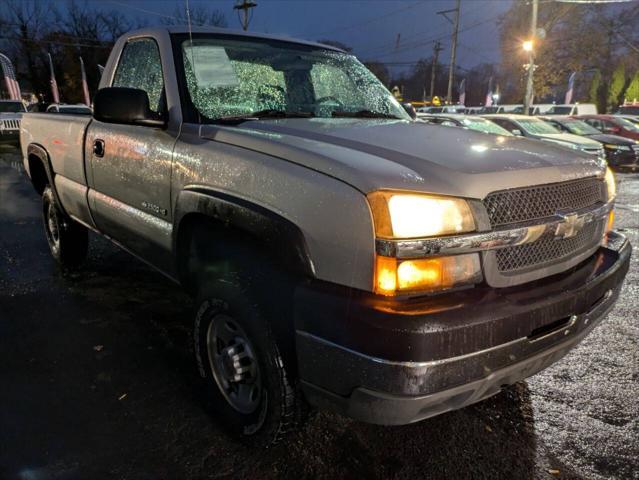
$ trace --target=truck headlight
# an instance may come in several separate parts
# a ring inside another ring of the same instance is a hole
[[[604,147],[607,149],[619,151],[631,151],[631,147],[630,146],[622,145],[608,144],[604,144]]]
[[[610,167],[607,167],[604,178],[606,185],[608,196],[608,201],[613,200],[616,196],[616,184],[615,180],[614,175]]]
[[[476,224],[468,202],[459,198],[406,192],[376,191],[367,196],[371,210],[377,239],[392,240],[432,237],[471,232],[476,230]],[[430,258],[402,259],[380,255],[375,256],[374,292],[383,295],[398,295],[408,293],[431,292],[480,282],[482,278],[479,254],[468,254]]]
[[[466,201],[458,198],[412,193],[406,193],[386,191],[376,191],[367,196],[371,209],[377,238],[394,239],[419,238],[455,234],[474,231],[476,227],[470,207]]]

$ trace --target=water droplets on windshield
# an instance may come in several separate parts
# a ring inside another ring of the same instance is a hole
[[[331,118],[335,112],[355,113],[364,111],[409,120],[408,116],[400,105],[371,72],[352,56],[344,53],[282,42],[241,41],[212,39],[199,39],[182,41],[183,59],[187,88],[194,106],[200,115],[210,120],[228,116],[248,115],[253,112],[272,110],[295,113],[305,112],[317,117]]]

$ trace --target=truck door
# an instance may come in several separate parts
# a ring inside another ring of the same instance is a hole
[[[86,140],[90,188],[89,197],[96,225],[101,231],[144,259],[163,269],[171,247],[171,233],[170,184],[173,150],[178,133],[166,129],[144,126],[104,123],[94,120],[89,127]],[[138,88],[147,92],[151,110],[157,113],[165,113],[166,107],[163,72],[157,42],[151,38],[137,38],[131,40],[124,46],[110,86]]]

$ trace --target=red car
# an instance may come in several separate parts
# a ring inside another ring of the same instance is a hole
[[[583,120],[602,132],[608,134],[616,135],[637,140],[639,140],[639,128],[633,123],[626,119],[612,115],[580,115],[573,117]]]

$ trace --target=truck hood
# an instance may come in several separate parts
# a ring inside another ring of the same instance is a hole
[[[284,159],[334,177],[351,185],[365,193],[380,189],[400,189],[482,199],[492,191],[531,185],[557,182],[601,174],[606,163],[587,155],[543,142],[516,137],[499,136],[457,128],[398,120],[368,119],[319,119],[250,120],[238,126],[202,126],[201,136],[207,139],[227,143]]]
[[[599,134],[594,134],[588,135],[588,138],[595,140],[599,142],[617,145],[635,145],[638,143],[634,140],[616,135],[606,134],[603,133]]]
[[[22,112],[18,112],[12,113],[3,112],[1,113],[0,114],[0,120],[17,120],[21,119],[23,114]]]
[[[578,135],[567,133],[559,133],[557,134],[547,134],[539,135],[542,139],[552,141],[563,143],[575,144],[581,148],[595,148],[600,146],[600,143],[595,140],[583,137]]]

